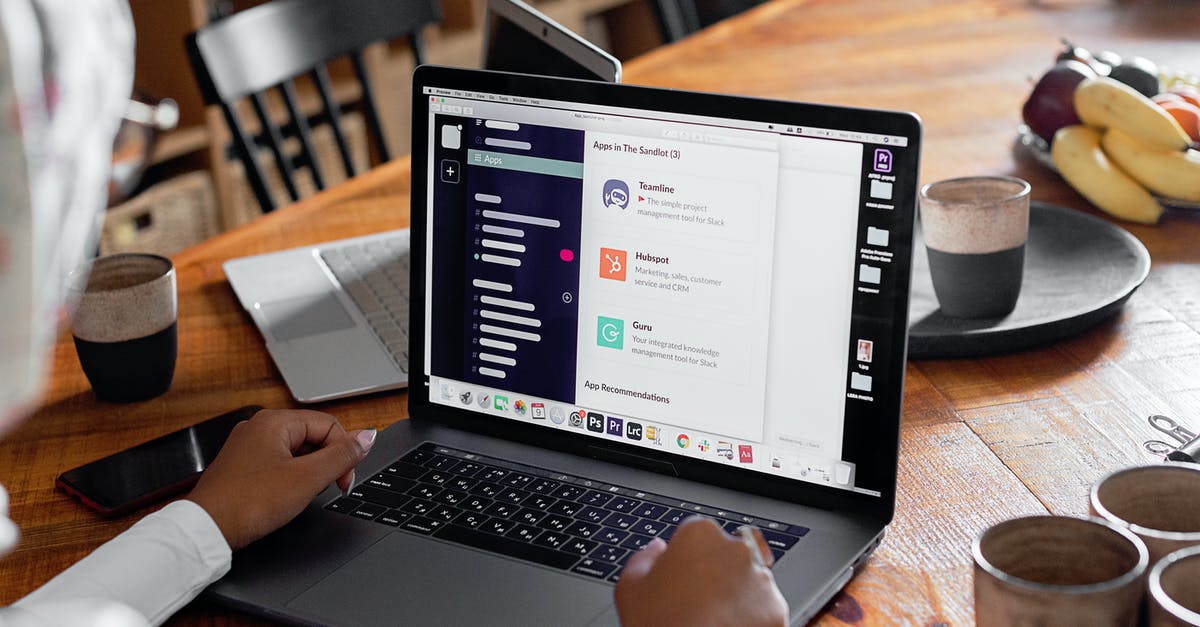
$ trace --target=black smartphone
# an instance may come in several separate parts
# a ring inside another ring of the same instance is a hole
[[[258,406],[246,406],[212,418],[62,473],[56,480],[57,486],[103,516],[121,515],[192,487],[208,464],[215,458],[235,425],[249,418],[262,408]]]

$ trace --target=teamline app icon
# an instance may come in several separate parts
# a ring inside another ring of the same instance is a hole
[[[620,418],[609,416],[607,419],[607,432],[609,435],[622,436],[624,429],[624,420]]]
[[[604,316],[598,316],[597,331],[597,345],[601,347],[606,347],[621,350],[623,349],[623,320]]]
[[[628,206],[629,200],[629,191],[628,186],[625,182],[618,179],[608,179],[603,186],[603,202],[606,207],[612,209],[624,209]]]

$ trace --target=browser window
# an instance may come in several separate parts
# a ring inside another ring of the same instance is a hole
[[[882,373],[876,345],[888,344],[895,329],[873,321],[889,306],[892,278],[891,158],[906,146],[904,138],[551,101],[497,95],[430,90],[428,129],[430,134],[429,227],[424,373],[431,378],[431,400],[504,419],[519,420],[836,487],[878,493],[857,475],[860,427],[877,393],[896,373]]]

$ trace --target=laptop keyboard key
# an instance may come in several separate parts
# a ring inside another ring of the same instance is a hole
[[[571,553],[577,554],[582,556],[587,555],[599,545],[596,542],[578,538],[572,538],[559,547],[560,550]]]
[[[656,521],[641,519],[631,527],[632,531],[643,535],[658,536],[667,526],[666,524]]]
[[[363,502],[355,498],[341,497],[328,504],[326,507],[328,510],[347,514],[352,512]]]
[[[609,516],[609,512],[599,507],[590,506],[582,509],[576,514],[576,518],[590,522],[599,523]]]
[[[603,528],[598,524],[580,521],[577,520],[568,527],[564,532],[583,538],[590,538]]]
[[[424,499],[432,499],[443,491],[443,489],[439,487],[427,484],[419,484],[408,490],[407,494],[416,497]]]
[[[470,493],[492,499],[504,488],[495,483],[481,482],[474,487],[469,491]]]
[[[483,511],[492,504],[492,500],[479,496],[468,496],[467,498],[460,502],[458,506],[463,509],[479,512]]]
[[[400,457],[400,459],[405,462],[416,465],[422,465],[427,461],[435,457],[435,455],[431,452],[419,448],[411,451]]]
[[[601,579],[606,578],[616,570],[616,565],[593,559],[587,557],[569,571],[571,572]]]
[[[590,554],[591,558],[614,564],[629,552],[627,549],[608,545],[600,545],[593,550]]]
[[[456,506],[469,496],[467,493],[454,490],[445,490],[436,496],[433,500],[447,505]]]
[[[458,464],[458,460],[453,458],[435,455],[435,456],[423,465],[434,470],[446,470]]]
[[[402,522],[400,526],[404,529],[425,535],[429,535],[444,525],[442,521],[430,519],[419,516],[414,516]]]
[[[456,519],[452,521],[455,524],[461,525],[472,528],[476,528],[490,518],[482,513],[468,511],[460,514]]]
[[[497,494],[494,498],[498,501],[508,502],[514,505],[519,505],[530,495],[526,492],[515,488],[507,488]]]
[[[690,513],[679,509],[671,509],[659,518],[658,519],[665,523],[673,525],[677,525],[690,516]]]
[[[419,466],[413,464],[402,462],[395,462],[386,469],[384,473],[395,475],[409,479],[416,479],[425,474],[427,470]]]
[[[444,485],[447,489],[457,490],[466,492],[479,483],[479,480],[468,477],[456,476]]]
[[[404,493],[417,484],[412,480],[391,475],[384,473],[380,473],[368,479],[367,483],[373,486],[394,491],[398,493]]]
[[[473,476],[485,467],[479,463],[468,461],[463,461],[458,464],[450,468],[450,471],[456,474],[469,477]]]
[[[603,527],[599,532],[592,535],[591,538],[605,544],[620,545],[631,533],[608,527]]]
[[[620,543],[620,546],[636,551],[641,549],[651,541],[652,537],[630,533],[627,538]]]
[[[542,519],[538,525],[539,527],[557,532],[562,532],[569,526],[575,522],[574,519],[554,515],[550,515]]]
[[[527,508],[521,508],[512,519],[520,523],[532,525],[536,524],[543,519],[546,515],[545,513],[535,509]]]
[[[496,518],[492,518],[478,527],[479,530],[497,535],[504,535],[517,526],[516,524],[507,520]]]
[[[626,513],[630,513],[643,504],[639,501],[625,497],[617,497],[610,500],[604,507],[611,510]]]
[[[454,476],[451,473],[443,471],[434,470],[429,472],[420,478],[419,481],[432,484],[439,486],[442,486]]]
[[[572,500],[576,499],[586,491],[578,486],[563,484],[552,491],[551,496],[562,499],[567,499]]]
[[[349,496],[385,506],[389,508],[394,508],[399,507],[409,500],[411,497],[387,490],[378,488],[368,485],[359,485],[351,490]]]
[[[399,525],[404,521],[412,517],[412,514],[395,509],[391,509],[386,512],[375,519],[377,522],[394,527]]]
[[[509,471],[498,468],[485,467],[477,476],[480,480],[491,482],[498,482],[504,479],[509,473]]]
[[[510,487],[523,488],[528,484],[533,481],[534,477],[525,474],[513,472],[504,478],[501,483]]]
[[[505,536],[511,538],[527,542],[531,541],[543,532],[542,530],[528,525],[518,524],[509,531]]]
[[[636,516],[614,512],[603,520],[603,524],[621,530],[629,530],[639,520]]]
[[[546,495],[550,494],[561,485],[557,482],[544,479],[538,479],[525,486],[525,489],[532,493]]]
[[[612,495],[594,490],[588,490],[577,500],[585,505],[602,506],[612,499]]]
[[[531,494],[530,496],[523,500],[521,504],[526,507],[546,511],[552,504],[556,503],[556,499],[546,496],[538,494]]]
[[[559,500],[545,510],[549,513],[563,516],[572,517],[583,507],[581,504],[566,500]]]
[[[759,529],[767,543],[771,548],[785,551],[791,549],[800,538],[786,534],[761,528]]]
[[[414,499],[400,507],[401,510],[420,516],[424,516],[435,509],[437,506],[431,502],[418,499]]]
[[[442,505],[429,513],[427,516],[431,518],[448,522],[456,518],[462,511],[445,505]]]
[[[640,517],[657,520],[669,510],[666,506],[650,503],[644,503],[631,513]]]
[[[519,509],[517,506],[497,501],[493,503],[484,510],[484,512],[490,515],[507,519],[514,515]]]
[[[578,556],[537,545],[537,539],[530,543],[494,535],[454,525],[448,525],[436,532],[435,537],[495,553],[540,564],[561,570],[568,569],[578,561]]]
[[[554,549],[558,548],[571,539],[568,535],[557,531],[547,530],[533,540],[533,544]]]

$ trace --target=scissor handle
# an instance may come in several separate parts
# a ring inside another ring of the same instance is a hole
[[[1174,450],[1175,448],[1162,441],[1154,440],[1149,440],[1144,442],[1143,447],[1147,452],[1157,456],[1164,457]]]
[[[1180,425],[1176,420],[1166,416],[1157,414],[1149,416],[1147,420],[1152,427],[1161,432],[1170,436],[1181,444],[1185,444],[1190,441],[1196,438],[1196,435]]]

